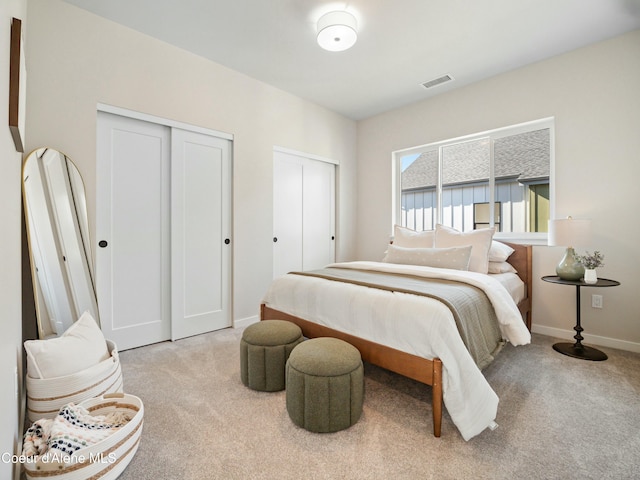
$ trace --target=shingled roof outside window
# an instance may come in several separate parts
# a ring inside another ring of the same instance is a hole
[[[496,181],[511,179],[523,184],[548,181],[550,168],[550,140],[549,129],[542,129],[494,139],[494,173]],[[443,187],[489,181],[488,168],[488,139],[479,139],[444,147]],[[423,153],[403,171],[401,179],[402,191],[430,189],[436,189],[438,177],[438,150],[434,149]]]

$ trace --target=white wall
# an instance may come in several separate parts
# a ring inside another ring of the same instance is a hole
[[[640,238],[640,223],[637,218],[639,176],[638,159],[640,146],[640,30],[535,64],[402,108],[358,122],[358,258],[373,260],[381,257],[391,232],[392,210],[391,175],[391,151],[551,116],[556,118],[556,217],[591,218],[594,234],[592,249],[598,249],[605,254],[605,267],[599,270],[600,276],[621,281],[620,288],[582,289],[582,323],[586,340],[594,343],[640,351],[640,304],[635,297],[640,290],[638,242]],[[534,294],[533,315],[534,331],[569,338],[575,334],[575,288],[543,283],[540,276],[554,273],[554,268],[562,253],[562,247],[534,247]],[[591,308],[591,292],[604,295],[604,307],[601,311]]]
[[[13,454],[21,441],[19,424],[20,412],[20,405],[14,394],[15,368],[22,374],[22,343],[21,272],[21,173],[22,155],[16,151],[11,134],[6,122],[8,112],[10,39],[11,22],[13,17],[21,19],[23,32],[27,29],[27,0],[1,0],[0,5],[0,84],[0,110],[3,120],[0,130],[0,207],[0,223],[2,230],[0,237],[0,318],[2,325],[2,334],[0,338],[0,410],[0,453],[0,478],[9,479],[14,476],[14,465],[6,462],[6,454]]]
[[[355,255],[355,197],[349,194],[355,190],[356,138],[355,122],[323,108],[197,56],[106,20],[58,0],[29,0],[30,27],[29,32],[30,51],[27,61],[29,70],[28,149],[48,145],[63,151],[77,164],[86,184],[91,231],[95,232],[96,142],[96,104],[103,103],[234,134],[234,317],[236,321],[257,316],[260,300],[272,278],[272,162],[274,145],[330,158],[340,162],[338,195],[340,212],[338,218],[337,257],[346,260]]]

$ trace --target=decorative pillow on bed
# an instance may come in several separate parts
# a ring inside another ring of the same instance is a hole
[[[514,251],[514,249],[504,243],[493,240],[489,252],[489,262],[506,262],[508,258]]]
[[[435,231],[431,230],[423,231],[419,232],[408,228],[396,225],[394,227],[394,237],[393,244],[397,246],[411,248],[430,248],[434,247]]]
[[[414,265],[461,270],[467,271],[468,269],[472,248],[471,246],[444,248],[407,248],[390,245],[384,258],[383,262],[398,264]]]
[[[64,376],[76,373],[93,366],[110,357],[106,342],[101,330],[89,312],[85,312],[80,318],[59,337],[42,340],[29,340],[24,343],[27,356],[27,373],[30,377],[43,379]]]
[[[517,271],[510,263],[506,262],[497,262],[489,261],[488,266],[488,273],[492,274],[505,273],[517,273]]]
[[[436,225],[435,244],[435,248],[441,248],[472,245],[471,256],[469,266],[469,271],[488,274],[488,257],[495,229],[493,228],[486,228],[465,232],[461,232],[453,228],[438,224]]]

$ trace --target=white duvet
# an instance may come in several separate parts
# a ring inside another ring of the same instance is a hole
[[[371,288],[307,276],[288,274],[274,280],[263,300],[268,307],[424,358],[440,358],[443,364],[443,398],[449,415],[465,440],[471,439],[495,422],[499,399],[469,354],[459,334],[451,311],[442,303],[432,298]],[[371,270],[461,281],[482,289],[494,306],[503,337],[514,345],[530,344],[531,337],[510,294],[502,284],[490,275],[455,270],[375,262],[358,261],[332,264],[331,267]]]

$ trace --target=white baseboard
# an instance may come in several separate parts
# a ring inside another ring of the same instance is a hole
[[[583,332],[584,341],[583,343],[618,349],[638,353],[640,353],[640,343],[633,342],[601,336],[593,335]],[[577,333],[573,330],[567,330],[533,324],[531,332],[549,336],[564,339],[571,341],[575,341],[574,336]]]
[[[252,316],[241,319],[234,320],[233,324],[233,328],[244,328],[250,325],[259,321],[259,316],[257,315],[253,315],[255,316]]]

